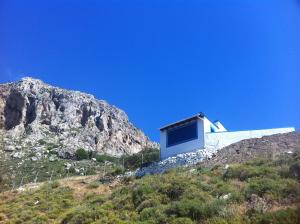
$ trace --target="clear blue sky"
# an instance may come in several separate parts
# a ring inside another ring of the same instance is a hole
[[[131,121],[154,140],[158,140],[158,128],[163,125],[202,111],[212,120],[219,119],[230,130],[255,129],[294,126],[299,130],[300,124],[300,0],[189,0],[165,0],[126,1],[120,0],[100,1],[53,0],[49,1],[31,0],[0,0],[0,82],[14,81],[24,76],[31,76],[60,87],[88,92],[121,108],[127,113]]]

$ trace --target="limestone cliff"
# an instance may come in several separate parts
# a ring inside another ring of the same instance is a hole
[[[29,78],[24,78],[19,81],[14,83],[0,84],[0,128],[2,135],[2,143],[6,151],[18,152],[23,149],[38,150],[50,146],[55,149],[59,156],[66,158],[71,158],[79,147],[89,151],[95,151],[112,155],[130,154],[138,152],[147,147],[157,147],[157,145],[149,140],[142,132],[129,122],[127,115],[121,110],[113,106],[102,100],[97,100],[91,95],[75,91],[71,91],[51,86],[44,83],[40,80]]]

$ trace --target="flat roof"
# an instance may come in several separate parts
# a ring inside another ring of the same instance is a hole
[[[164,126],[159,129],[161,131],[177,126],[193,120],[196,120],[200,118],[204,118],[204,114],[201,112],[199,113],[198,113],[195,115],[191,117],[186,118],[182,120],[169,124]]]

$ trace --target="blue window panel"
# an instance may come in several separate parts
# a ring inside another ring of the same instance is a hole
[[[179,144],[196,139],[198,138],[197,125],[197,121],[193,121],[193,122],[186,124],[182,126],[171,129],[167,131],[167,147],[173,146]]]

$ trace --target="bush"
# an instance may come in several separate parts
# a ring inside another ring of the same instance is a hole
[[[161,192],[165,194],[172,200],[178,200],[184,192],[185,190],[185,184],[182,182],[176,181],[178,182],[173,181],[162,189],[161,188]]]
[[[95,182],[92,182],[88,184],[87,188],[90,189],[94,189],[99,187],[99,183]]]
[[[153,188],[149,187],[151,186],[144,185],[146,186],[140,186],[132,191],[132,200],[134,204],[135,207],[137,207],[146,199],[148,198],[146,196],[152,193],[153,192],[154,192]]]
[[[119,159],[120,158],[114,157],[106,154],[102,154],[100,155],[96,155],[96,158],[97,162],[103,163],[107,161],[112,163],[116,163],[114,164],[118,163]]]
[[[145,221],[145,223],[168,223],[168,218],[164,212],[164,208],[160,206],[156,207],[147,208],[143,209],[140,214],[140,219],[141,221]]]
[[[57,188],[61,185],[60,184],[58,181],[53,181],[50,186],[51,186],[52,189]]]
[[[291,165],[289,169],[289,173],[290,177],[295,178],[299,180],[300,180],[300,162],[299,160],[297,161]]]
[[[213,177],[209,182],[211,188],[210,190],[211,194],[217,197],[233,192],[235,192],[235,190],[230,183],[223,181],[221,178],[217,177]]]
[[[169,215],[174,215],[178,217],[187,217],[193,220],[202,220],[213,217],[213,216],[217,216],[222,209],[225,205],[225,203],[223,200],[219,200],[217,199],[211,202],[205,203],[202,202],[196,199],[188,200],[184,199],[173,204],[166,212]]]
[[[88,152],[87,152],[82,148],[80,148],[76,150],[75,155],[77,160],[80,160],[89,159],[89,155]]]
[[[144,150],[138,153],[131,155],[124,155],[119,158],[117,157],[111,156],[106,154],[96,155],[96,160],[99,162],[103,163],[107,161],[116,164],[114,165],[123,166],[124,164],[124,168],[128,170],[133,170],[138,168],[142,166],[146,166],[154,162],[160,161],[159,160],[159,150],[157,149],[144,149]]]
[[[61,222],[61,224],[87,224],[92,222],[98,219],[100,219],[104,212],[100,209],[95,207],[90,207],[84,206],[86,207],[79,207],[79,208],[75,210],[70,212],[66,215],[65,216]]]
[[[275,212],[271,212],[263,214],[261,213],[257,214],[252,217],[251,218],[252,223],[263,224],[283,224],[281,223],[288,224],[294,224],[299,223],[300,217],[300,210],[287,209],[285,210],[280,210]]]
[[[114,169],[111,173],[113,176],[120,175],[124,173],[124,171],[121,167],[118,167],[114,168]]]
[[[245,194],[246,198],[250,198],[252,194],[255,194],[261,197],[262,197],[267,193],[272,195],[276,197],[280,195],[280,187],[281,187],[279,183],[272,179],[266,178],[258,178],[256,179],[251,181],[245,192]]]
[[[195,223],[189,218],[185,218],[181,217],[179,218],[177,218],[173,220],[169,220],[171,221],[168,223],[173,224],[191,224]]]
[[[136,168],[147,166],[154,162],[160,161],[159,160],[159,150],[157,149],[144,149],[144,150],[136,154],[130,155],[126,155],[121,157],[120,160],[123,161],[124,161],[124,167],[127,169],[138,169]]]
[[[39,139],[38,142],[40,145],[44,145],[48,143],[44,140],[42,139]]]
[[[248,178],[265,176],[272,177],[276,177],[277,174],[275,169],[270,167],[263,166],[253,166],[242,164],[236,164],[231,166],[226,170],[226,171],[223,176],[224,179],[238,179],[242,181],[244,181],[248,179]]]

